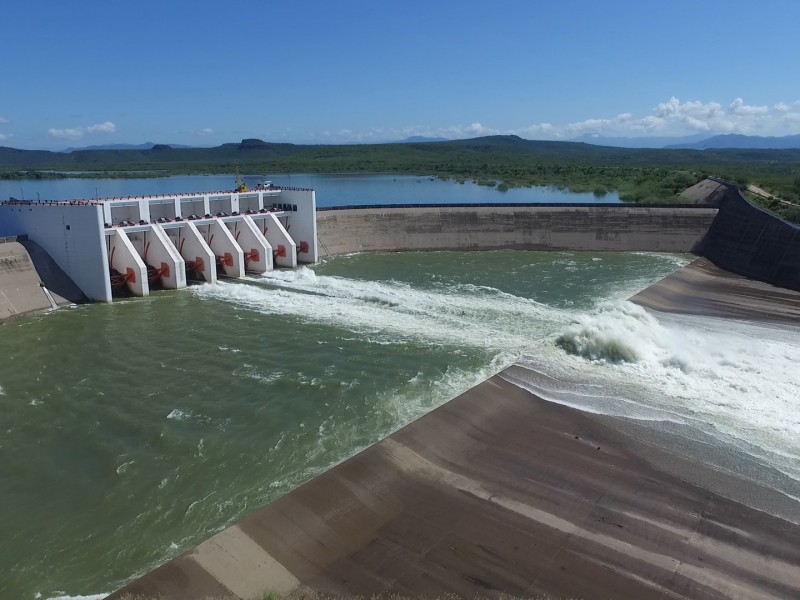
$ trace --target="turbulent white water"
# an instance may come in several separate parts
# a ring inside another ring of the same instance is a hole
[[[800,478],[800,328],[705,317],[654,314],[628,302],[611,305],[606,304],[589,313],[574,315],[571,323],[565,326],[555,340],[555,346],[565,351],[523,359],[520,364],[531,369],[530,373],[514,372],[518,382],[543,397],[594,412],[643,420],[686,425],[722,443],[731,445],[779,470],[796,481]]]
[[[517,382],[543,397],[594,412],[652,421],[663,421],[689,425],[714,438],[766,460],[792,478],[800,481],[800,328],[712,318],[655,314],[624,300],[600,301],[596,308],[586,311],[552,307],[486,286],[462,285],[422,289],[400,282],[379,282],[320,275],[304,268],[297,271],[273,273],[262,280],[271,285],[222,284],[197,288],[194,293],[266,313],[286,314],[347,329],[387,344],[408,337],[428,343],[491,349],[497,352],[492,368],[505,366],[515,361],[534,370],[539,376],[517,377]]]
[[[85,595],[75,596],[65,595],[51,596],[46,600],[100,600],[109,594],[94,594],[92,595]]]
[[[551,324],[564,318],[565,313],[532,300],[515,296],[490,287],[467,284],[429,289],[423,289],[398,281],[378,282],[331,276],[318,276],[312,269],[302,268],[295,271],[271,273],[262,280],[271,287],[224,282],[192,289],[200,297],[221,300],[266,314],[290,315],[308,321],[341,327],[367,337],[370,342],[398,343],[407,338],[417,343],[468,345],[478,348],[498,349],[511,359],[538,342],[538,336]]]

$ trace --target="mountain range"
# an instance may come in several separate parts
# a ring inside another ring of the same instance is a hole
[[[586,134],[567,141],[609,147],[639,149],[688,149],[697,150],[720,149],[793,149],[800,148],[800,134],[781,136],[754,136],[739,134],[723,134],[710,136],[706,133],[679,137],[658,136],[648,137],[625,137],[603,136],[595,134]],[[176,144],[158,144],[151,142],[140,144],[113,144],[66,148],[60,152],[69,153],[77,151],[122,150],[145,150],[169,148],[178,149],[200,148],[201,147]],[[389,143],[402,144],[412,144],[454,141],[443,137],[413,136]]]
[[[781,149],[800,148],[800,134],[775,137],[750,136],[739,134],[718,135],[692,143],[678,143],[665,146],[665,148],[676,149],[693,149],[700,150],[725,148],[742,149]]]
[[[191,148],[195,146],[175,144],[156,144],[152,142],[146,142],[142,144],[119,144],[93,145],[82,147],[69,147],[62,150],[61,152],[68,153],[75,151],[92,150],[149,150],[158,145],[163,146],[167,145],[173,148]]]
[[[800,148],[800,134],[776,137],[772,136],[754,136],[739,134],[723,134],[710,136],[706,133],[682,137],[609,137],[591,134],[587,134],[570,140],[570,141],[602,146],[629,148],[654,148],[702,150],[713,149],[791,149]]]
[[[392,143],[416,143],[437,142],[450,141],[448,138],[440,137],[411,136],[397,142]]]
[[[23,169],[44,171],[55,169],[84,170],[128,170],[169,169],[175,172],[213,172],[223,166],[228,168],[237,163],[242,168],[281,170],[300,172],[375,171],[404,168],[423,171],[472,160],[478,164],[499,163],[507,166],[512,163],[548,165],[565,164],[688,165],[707,164],[751,164],[755,161],[798,162],[800,155],[799,135],[779,139],[795,147],[783,149],[712,147],[702,150],[679,148],[635,148],[600,145],[601,139],[593,137],[593,144],[562,141],[543,141],[527,140],[514,135],[498,135],[477,138],[430,142],[359,145],[301,145],[268,142],[253,138],[214,147],[178,147],[165,144],[146,144],[149,148],[127,149],[80,149],[67,152],[56,152],[0,147],[0,172]],[[747,140],[722,136],[721,144],[748,144]]]

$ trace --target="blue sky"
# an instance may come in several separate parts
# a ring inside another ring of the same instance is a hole
[[[301,143],[387,142],[415,135],[458,138],[509,132],[530,139],[571,139],[584,134],[619,136],[689,135],[700,132],[781,135],[800,133],[800,3],[795,0],[674,0],[667,2],[613,0],[369,1],[363,0],[209,1],[30,0],[6,2],[0,22],[0,146],[55,149],[95,144],[152,142],[211,145],[253,137],[271,141]]]

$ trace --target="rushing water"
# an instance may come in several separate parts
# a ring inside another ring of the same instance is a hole
[[[800,420],[795,402],[800,395],[800,330],[713,319],[656,317],[623,300],[690,260],[677,255],[498,252],[445,252],[338,256],[316,266],[105,304],[86,305],[9,321],[0,331],[0,598],[28,599],[101,594],[184,550],[517,360],[561,383],[520,382],[555,400],[597,412],[692,427],[706,442],[728,446],[764,469],[752,469],[754,479],[763,475],[787,495],[799,494]]]
[[[403,175],[361,174],[277,174],[268,177],[275,185],[312,188],[316,190],[317,206],[322,207],[350,205],[416,203],[426,204],[437,203],[564,203],[621,202],[615,191],[598,197],[590,193],[575,193],[548,186],[510,189],[502,193],[493,187],[478,185],[472,181],[458,182],[430,177]],[[138,179],[96,179],[74,178],[51,180],[0,181],[0,201],[11,197],[30,200],[58,200],[223,190],[230,190],[234,188],[235,175],[191,175]],[[263,177],[248,175],[243,180],[251,187],[262,181]]]

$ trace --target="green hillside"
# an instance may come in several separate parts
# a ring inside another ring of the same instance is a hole
[[[393,172],[432,175],[460,180],[473,179],[485,185],[497,185],[501,190],[511,187],[538,185],[555,185],[578,191],[591,191],[600,196],[611,190],[618,191],[623,200],[642,202],[675,201],[678,193],[709,174],[745,184],[754,183],[785,200],[800,203],[800,150],[727,149],[723,150],[635,149],[597,146],[581,143],[525,140],[516,136],[491,136],[465,140],[396,144],[350,145],[302,145],[270,143],[255,139],[208,148],[174,148],[159,144],[148,150],[77,150],[66,153],[22,150],[0,147],[0,178],[61,177],[65,176],[98,177],[123,177],[160,176],[172,174],[229,173],[237,163],[242,172],[271,173]],[[790,205],[777,202],[776,210],[792,210]]]

